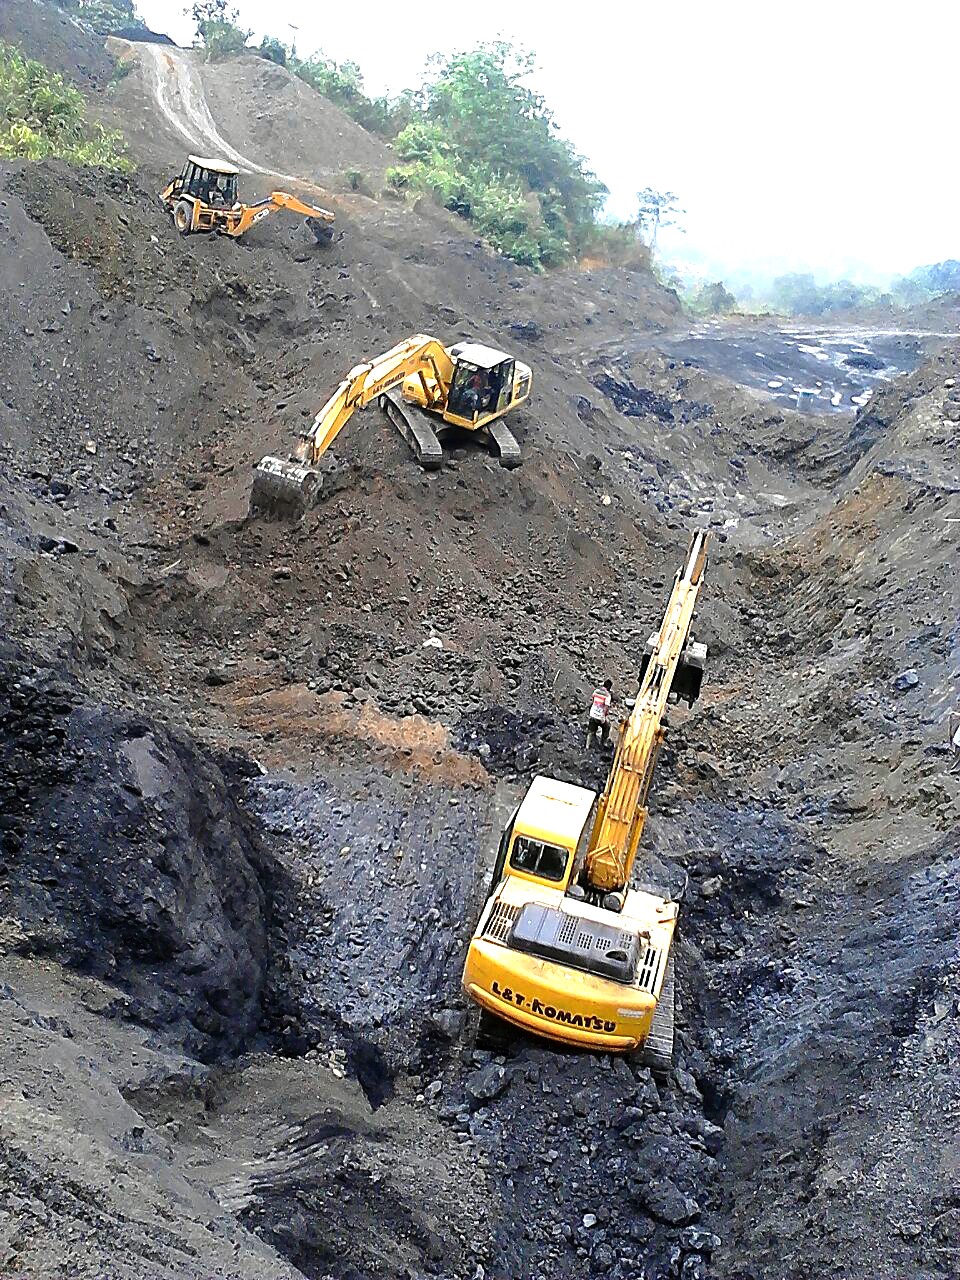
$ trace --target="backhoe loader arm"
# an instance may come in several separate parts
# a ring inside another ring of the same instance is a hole
[[[296,451],[298,460],[308,466],[314,465],[327,450],[355,411],[364,407],[379,396],[403,382],[409,376],[419,377],[427,404],[438,404],[446,399],[453,373],[453,364],[443,345],[437,339],[419,333],[407,339],[371,362],[356,366],[339,385],[315,417],[312,426],[302,436]]]
[[[283,191],[275,191],[267,198],[251,205],[241,204],[239,217],[234,220],[228,230],[228,234],[238,239],[256,223],[263,220],[280,210],[286,210],[303,215],[309,219],[330,223],[335,222],[335,215],[327,210],[306,204],[297,197]]]
[[[662,722],[674,677],[686,646],[706,561],[706,532],[700,529],[691,538],[687,558],[676,579],[671,597],[632,711],[624,724],[606,785],[600,800],[586,856],[586,873],[591,887],[600,891],[620,890],[628,885],[647,814],[646,800],[663,736]]]
[[[292,212],[301,214],[306,217],[312,217],[327,222],[335,222],[335,215],[324,208],[307,204],[294,195],[281,191],[275,191],[271,193],[269,202],[277,208],[287,209]]]

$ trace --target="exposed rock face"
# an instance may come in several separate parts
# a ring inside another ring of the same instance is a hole
[[[267,897],[261,880],[265,865],[247,819],[234,803],[221,771],[184,739],[140,717],[91,706],[70,685],[7,660],[0,675],[0,799],[3,857],[2,914],[17,921],[14,950],[49,957],[118,985],[130,995],[129,1015],[150,1026],[177,1031],[187,1049],[206,1059],[237,1048],[258,1024],[267,958]]]

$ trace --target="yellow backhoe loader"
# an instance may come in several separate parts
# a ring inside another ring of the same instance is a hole
[[[266,199],[252,205],[239,202],[237,183],[239,170],[227,162],[190,155],[180,174],[160,193],[159,199],[170,215],[178,232],[183,236],[203,232],[217,232],[237,239],[253,226],[281,209],[302,214],[319,245],[332,241],[335,215],[327,210],[307,204],[287,192],[275,191]]]
[[[669,1070],[673,1052],[674,988],[672,947],[679,903],[667,893],[630,887],[633,869],[647,813],[647,797],[664,732],[663,721],[669,697],[685,699],[690,706],[700,693],[707,647],[692,641],[691,623],[706,564],[706,531],[693,536],[658,633],[648,641],[636,702],[620,728],[618,743],[603,794],[541,776],[536,777],[503,833],[487,899],[468,949],[463,975],[464,990],[486,1015],[555,1041],[606,1051],[644,1050],[645,1060],[657,1071]]]
[[[477,343],[464,342],[448,347],[429,335],[415,334],[373,361],[354,367],[317,414],[310,428],[302,434],[293,460],[267,456],[256,465],[251,496],[251,512],[298,513],[312,505],[320,491],[322,477],[315,467],[354,413],[376,400],[384,414],[402,433],[423,469],[436,470],[443,464],[441,441],[452,429],[481,434],[504,468],[513,469],[522,462],[517,442],[502,420],[505,414],[529,398],[532,384],[532,369],[511,356]],[[407,405],[440,420],[436,427],[418,413],[407,413]],[[399,387],[401,396],[392,393]]]

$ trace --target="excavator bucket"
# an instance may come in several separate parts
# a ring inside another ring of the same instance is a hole
[[[323,246],[329,245],[334,240],[334,229],[331,224],[316,217],[311,216],[306,218],[306,224],[308,228],[312,233],[318,245]]]
[[[298,517],[311,508],[317,500],[322,484],[322,476],[318,471],[300,464],[267,455],[255,466],[250,501],[250,512],[283,517]]]
[[[685,700],[691,707],[699,696],[702,685],[707,655],[707,645],[689,640],[683,650],[671,684],[670,694],[678,700]],[[640,662],[639,679],[641,683],[647,670],[651,656],[657,645],[658,636],[656,632],[649,638]]]

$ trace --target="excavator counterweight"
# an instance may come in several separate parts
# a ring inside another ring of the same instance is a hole
[[[648,1062],[658,1071],[669,1068],[673,1034],[673,940],[679,905],[668,893],[635,889],[631,883],[657,756],[665,734],[664,718],[669,698],[693,702],[699,694],[707,648],[692,641],[692,620],[706,565],[706,531],[694,533],[659,630],[649,641],[634,705],[621,725],[613,761],[602,793],[537,776],[504,831],[487,899],[469,946],[463,973],[464,991],[487,1014],[539,1035],[568,1044],[620,1052],[643,1048]]]
[[[256,465],[250,501],[251,511],[285,516],[301,514],[316,500],[321,488],[321,474],[315,467],[353,415],[374,401],[407,441],[421,467],[436,471],[443,463],[441,439],[448,431],[459,430],[483,435],[503,466],[510,469],[520,464],[519,446],[502,420],[505,414],[529,398],[532,382],[531,369],[505,353],[471,342],[448,347],[426,334],[410,336],[373,361],[355,366],[344,378],[300,438],[293,460],[267,456]]]

